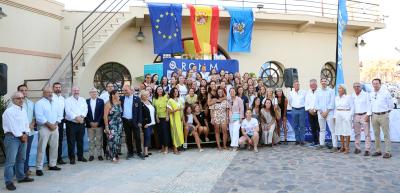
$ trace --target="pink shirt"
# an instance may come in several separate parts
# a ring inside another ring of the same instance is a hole
[[[240,114],[240,118],[243,119],[244,117],[244,107],[242,99],[239,97],[237,95],[233,101],[231,108],[231,117],[233,113],[238,113]]]

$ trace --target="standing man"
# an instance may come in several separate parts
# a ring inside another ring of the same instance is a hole
[[[60,165],[65,164],[65,163],[62,158],[63,143],[64,135],[64,126],[65,122],[64,115],[65,99],[62,95],[62,87],[61,83],[57,82],[56,81],[53,85],[53,95],[52,100],[57,109],[57,113],[58,131],[59,134],[57,162]]]
[[[319,144],[319,137],[320,127],[319,127],[317,111],[315,103],[316,96],[317,90],[317,80],[315,79],[311,79],[310,82],[310,90],[307,92],[305,100],[305,109],[308,113],[308,116],[309,124],[311,128],[313,142],[310,146],[318,146]]]
[[[102,92],[102,94],[98,97],[103,100],[104,104],[106,104],[109,100],[109,95],[110,97],[109,93],[113,90],[114,90],[114,86],[112,82],[108,82],[106,85],[106,90]],[[107,145],[108,141],[107,142],[107,137],[106,133],[103,132],[103,143],[102,141],[103,148],[103,152],[106,157],[107,157],[108,153],[107,149]]]
[[[83,156],[83,140],[85,132],[85,118],[87,114],[88,108],[85,98],[79,96],[80,92],[79,87],[75,86],[72,89],[72,96],[71,96],[65,100],[66,125],[66,129],[68,148],[68,155],[70,160],[70,164],[75,164],[75,144],[77,147],[77,153],[78,161],[87,162],[87,160]]]
[[[86,101],[88,108],[88,112],[86,118],[86,127],[88,128],[89,142],[89,161],[93,161],[94,159],[94,155],[97,155],[99,160],[101,161],[103,160],[102,151],[104,121],[103,122],[104,108],[104,104],[103,100],[97,97],[98,92],[96,88],[92,88],[89,93],[91,98],[87,99]]]
[[[361,142],[361,128],[363,128],[365,136],[365,151],[364,156],[369,156],[370,154],[371,141],[370,130],[371,105],[370,101],[370,97],[368,93],[363,91],[361,88],[361,84],[359,82],[355,82],[353,85],[354,92],[352,96],[353,97],[354,105],[354,113],[353,124],[355,136],[355,149],[354,153],[357,154],[361,153],[360,140]]]
[[[319,140],[319,145],[316,149],[320,149],[324,148],[325,144],[325,139],[326,125],[327,123],[331,133],[331,135],[333,148],[331,150],[332,153],[337,151],[337,137],[335,134],[335,128],[333,116],[334,115],[333,111],[335,106],[334,101],[335,103],[335,94],[334,90],[328,87],[327,84],[327,79],[325,78],[321,78],[321,89],[317,91],[315,101],[315,105],[317,110],[319,126],[320,127]]]
[[[381,80],[377,78],[372,81],[374,89],[370,94],[371,101],[372,119],[372,125],[374,130],[375,142],[375,153],[372,154],[372,156],[382,156],[381,149],[381,139],[380,137],[381,127],[384,135],[385,145],[385,152],[382,158],[388,158],[392,157],[391,152],[390,129],[389,124],[389,115],[390,111],[394,108],[394,103],[392,102],[392,98],[390,94],[387,90],[381,88]]]
[[[57,117],[57,107],[52,100],[52,90],[49,88],[43,88],[43,98],[39,100],[36,104],[35,112],[37,120],[39,135],[37,154],[36,165],[36,176],[43,176],[43,155],[45,152],[47,144],[49,147],[49,170],[58,171],[62,169],[56,166],[57,162],[58,144],[59,137]]]
[[[30,100],[27,98],[28,92],[27,93],[28,88],[27,85],[19,85],[16,89],[24,95],[23,104],[23,108],[25,111],[27,115],[29,124],[30,131],[28,137],[26,154],[26,158],[25,162],[24,169],[25,174],[29,175],[30,174],[29,167],[29,160],[31,148],[31,146],[34,136],[35,121],[34,108],[34,103]]]
[[[290,104],[292,108],[293,121],[294,121],[293,126],[294,132],[295,130],[296,145],[303,145],[305,144],[304,139],[305,141],[305,98],[306,94],[304,90],[300,90],[300,85],[297,79],[293,83],[294,90],[290,92],[289,97],[289,104]]]
[[[19,183],[26,182],[31,182],[35,179],[30,178],[25,174],[24,169],[24,165],[26,157],[26,152],[28,137],[30,131],[28,118],[26,112],[23,108],[23,102],[24,96],[21,92],[17,92],[12,95],[12,105],[6,109],[2,116],[4,133],[5,133],[4,144],[5,149],[6,157],[4,168],[4,178],[7,191],[8,190],[17,190],[13,182],[14,170]]]
[[[132,136],[135,140],[136,152],[140,159],[144,159],[142,152],[141,144],[140,129],[142,121],[142,108],[141,101],[139,97],[133,95],[133,91],[129,85],[124,85],[123,90],[125,95],[120,98],[123,111],[122,120],[123,118],[123,124],[126,136],[126,141],[128,152],[127,159],[133,158],[134,154],[133,149],[133,145]]]

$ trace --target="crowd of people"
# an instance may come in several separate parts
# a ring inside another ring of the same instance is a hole
[[[361,90],[361,83],[353,83],[354,94],[350,94],[345,85],[339,85],[337,95],[328,85],[327,79],[320,78],[320,89],[316,79],[311,79],[308,91],[301,89],[298,80],[294,81],[292,90],[285,95],[284,91],[280,88],[275,89],[267,87],[262,80],[251,77],[248,73],[228,73],[214,69],[209,73],[192,69],[186,73],[180,70],[171,74],[170,80],[164,76],[146,74],[144,82],[137,89],[125,84],[120,92],[110,83],[106,84],[106,89],[99,97],[97,88],[89,89],[89,99],[81,98],[79,87],[74,86],[70,97],[64,98],[61,93],[62,85],[57,83],[43,89],[43,97],[35,103],[28,99],[28,89],[26,85],[20,85],[12,96],[12,103],[2,116],[5,135],[6,160],[4,173],[6,188],[11,191],[16,189],[13,180],[15,174],[18,182],[32,182],[28,162],[31,151],[37,151],[36,168],[36,176],[43,176],[43,158],[47,157],[49,170],[58,171],[62,169],[58,166],[66,163],[62,157],[63,134],[65,129],[67,139],[69,163],[74,165],[78,161],[83,162],[108,159],[117,164],[121,155],[126,154],[126,160],[136,156],[143,160],[152,155],[149,148],[156,142],[164,155],[169,153],[171,146],[173,154],[179,154],[188,147],[188,141],[193,140],[199,152],[204,151],[201,145],[214,139],[218,150],[238,151],[242,147],[257,152],[260,146],[273,146],[279,144],[287,145],[287,118],[289,105],[291,110],[296,145],[305,146],[306,115],[312,132],[312,146],[319,150],[327,149],[331,152],[349,154],[350,133],[354,130],[355,136],[355,154],[361,153],[360,138],[362,130],[365,134],[365,147],[364,156],[376,156],[391,157],[391,149],[389,121],[389,113],[394,106],[389,92],[381,88],[381,82],[378,78],[372,81],[374,89],[370,94]],[[371,153],[370,121],[371,121],[376,139],[380,139],[380,129],[384,132],[385,150],[382,155],[380,140],[375,140],[375,152]],[[328,149],[325,143],[327,124],[331,132],[333,148]],[[88,161],[84,156],[84,136],[87,129],[89,140]],[[30,150],[35,130],[38,131],[38,148]],[[121,152],[123,132],[125,133],[126,152]]]

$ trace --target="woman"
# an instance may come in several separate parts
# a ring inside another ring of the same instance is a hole
[[[196,72],[195,82],[196,82],[197,87],[200,87],[201,80],[203,79],[201,73],[200,72]]]
[[[194,105],[192,104],[197,103],[198,99],[197,95],[195,94],[195,90],[192,88],[189,89],[189,93],[186,97],[185,102],[189,104],[190,105]]]
[[[217,91],[217,97],[218,97],[214,105],[214,108],[212,118],[215,131],[215,135],[217,143],[218,148],[219,150],[221,149],[220,142],[220,130],[222,131],[223,143],[223,147],[225,150],[229,150],[228,149],[226,145],[228,138],[227,132],[227,128],[229,113],[229,103],[227,102],[225,94],[224,89],[220,88]]]
[[[212,117],[214,109],[214,104],[218,101],[217,90],[216,82],[215,81],[211,81],[208,88],[207,107],[208,105],[210,113],[211,120],[211,124],[213,124],[213,120]]]
[[[156,112],[156,120],[157,126],[158,132],[157,130],[159,140],[161,145],[161,153],[166,154],[168,153],[168,147],[170,143],[171,139],[170,140],[171,136],[170,131],[168,123],[169,121],[169,117],[167,111],[167,107],[168,97],[161,86],[157,86],[156,93],[153,100],[153,104],[155,108]]]
[[[254,152],[258,153],[258,149],[257,147],[259,139],[259,133],[258,135],[259,129],[259,124],[257,120],[257,119],[252,118],[252,113],[250,109],[249,108],[246,112],[246,118],[242,121],[241,126],[242,137],[240,137],[239,142],[240,145],[249,144],[248,149],[250,150],[251,147],[249,146],[253,146],[254,148]]]
[[[287,144],[287,124],[286,126],[287,120],[287,110],[288,100],[285,96],[282,89],[281,88],[277,88],[275,92],[275,96],[277,100],[278,105],[281,111],[281,115],[280,119],[277,120],[277,133],[280,138],[280,129],[282,126],[284,133],[284,144]]]
[[[247,111],[249,104],[247,96],[244,94],[244,88],[240,86],[237,88],[238,93],[237,96],[241,98],[243,102],[244,107],[244,111]]]
[[[170,118],[171,133],[173,145],[173,149],[175,155],[180,153],[177,148],[183,145],[184,141],[183,130],[183,113],[184,101],[180,100],[179,96],[179,90],[176,88],[172,88],[170,92],[170,98],[168,101],[167,105],[168,111]]]
[[[262,85],[263,86],[260,86],[258,93],[258,97],[262,100],[260,101],[264,101],[264,100],[266,96],[266,87]]]
[[[274,90],[272,88],[268,88],[266,91],[266,96],[264,100],[261,102],[264,104],[266,99],[270,99],[272,101],[272,105],[275,107],[277,104],[277,100],[274,96]]]
[[[237,96],[234,87],[229,90],[231,98],[230,103],[231,107],[230,110],[230,114],[229,121],[230,119],[229,128],[231,142],[230,146],[232,147],[234,151],[237,151],[239,140],[240,125],[241,121],[244,117],[244,109],[243,102],[241,98]]]
[[[202,79],[200,82],[200,87],[202,87],[202,86],[207,88],[208,84],[206,79]]]
[[[352,118],[354,111],[354,104],[351,95],[347,95],[347,93],[345,85],[341,84],[338,87],[338,96],[336,96],[335,101],[335,109],[334,113],[335,125],[335,134],[336,136],[340,136],[341,146],[340,152],[345,152],[343,153],[348,154],[350,150],[349,146],[350,140],[350,136],[352,128]]]
[[[236,89],[241,85],[241,81],[239,77],[235,77],[233,85],[235,88]]]
[[[153,90],[155,90],[158,85],[159,85],[159,80],[158,82],[159,75],[157,74],[153,74],[153,76],[151,78],[151,85]]]
[[[178,91],[179,89],[180,96],[179,96],[181,100],[185,101],[185,98],[188,92],[188,89],[185,83],[185,79],[184,76],[179,76],[177,87]]]
[[[168,78],[165,76],[163,76],[161,80],[160,86],[163,88],[164,92],[169,93],[170,87],[168,83]]]
[[[152,146],[151,145],[151,138],[153,127],[155,124],[155,109],[154,107],[149,100],[149,92],[146,90],[142,90],[140,94],[142,102],[142,114],[143,118],[142,121],[144,137],[144,156],[147,157],[152,154],[148,152],[148,147]]]
[[[200,124],[197,118],[192,112],[192,108],[190,105],[186,105],[184,111],[185,116],[184,119],[184,128],[185,142],[183,147],[186,149],[187,147],[187,139],[188,135],[193,136],[194,136],[195,141],[198,148],[199,152],[203,152],[203,149],[201,148],[199,135],[197,131]]]
[[[205,113],[206,116],[210,115],[209,114],[209,110],[207,102],[208,102],[208,96],[206,88],[207,87],[201,86],[199,90],[200,92],[198,96],[198,103],[199,101],[201,111]]]
[[[258,119],[260,118],[260,112],[262,107],[261,106],[261,99],[258,97],[257,96],[254,100],[254,101],[251,107],[252,111],[252,117]]]
[[[151,76],[150,74],[146,74],[145,77],[144,82],[140,85],[140,89],[143,90],[148,86],[151,86],[151,80],[152,82]]]
[[[148,99],[151,103],[152,102],[153,94],[153,88],[149,86],[144,89],[147,91],[148,91]],[[155,91],[155,88],[154,89]]]
[[[122,122],[122,110],[121,103],[119,99],[119,95],[117,91],[115,90],[114,90],[110,92],[109,100],[106,104],[104,108],[104,120],[105,128],[104,132],[105,132],[107,136],[108,142],[107,148],[109,153],[108,155],[112,160],[112,162],[117,163],[119,159],[118,154],[119,148],[121,145],[121,137],[123,125]]]
[[[176,88],[177,86],[177,78],[173,76],[172,75],[170,82],[170,91],[172,88]]]
[[[249,85],[248,91],[248,95],[247,96],[249,100],[249,107],[247,108],[251,109],[252,103],[253,105],[254,100],[257,96],[257,92],[256,94],[255,91],[254,85]]]
[[[194,104],[195,115],[199,123],[197,130],[199,137],[202,134],[206,135],[205,136],[205,141],[208,142],[209,142],[208,134],[209,132],[208,120],[204,112],[202,112],[202,111],[199,104],[195,103],[197,104]]]
[[[269,145],[272,147],[273,141],[274,132],[276,125],[275,127],[276,120],[274,108],[270,99],[266,99],[264,106],[261,110],[261,126],[263,131],[262,134],[262,139],[264,143],[264,144]]]

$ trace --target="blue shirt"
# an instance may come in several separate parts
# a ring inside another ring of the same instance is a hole
[[[54,101],[51,101],[45,98],[41,98],[36,104],[35,112],[36,116],[37,124],[39,125],[43,125],[47,122],[54,124],[57,122],[57,112],[58,110],[57,106]]]
[[[327,89],[319,89],[316,94],[315,101],[315,105],[317,110],[323,112],[328,110],[332,110],[328,113],[333,115],[333,111],[335,106],[335,95],[334,90],[330,88],[325,88]]]
[[[125,96],[123,111],[123,118],[130,119],[132,119],[132,111],[133,99],[133,95],[129,95],[131,96]]]

